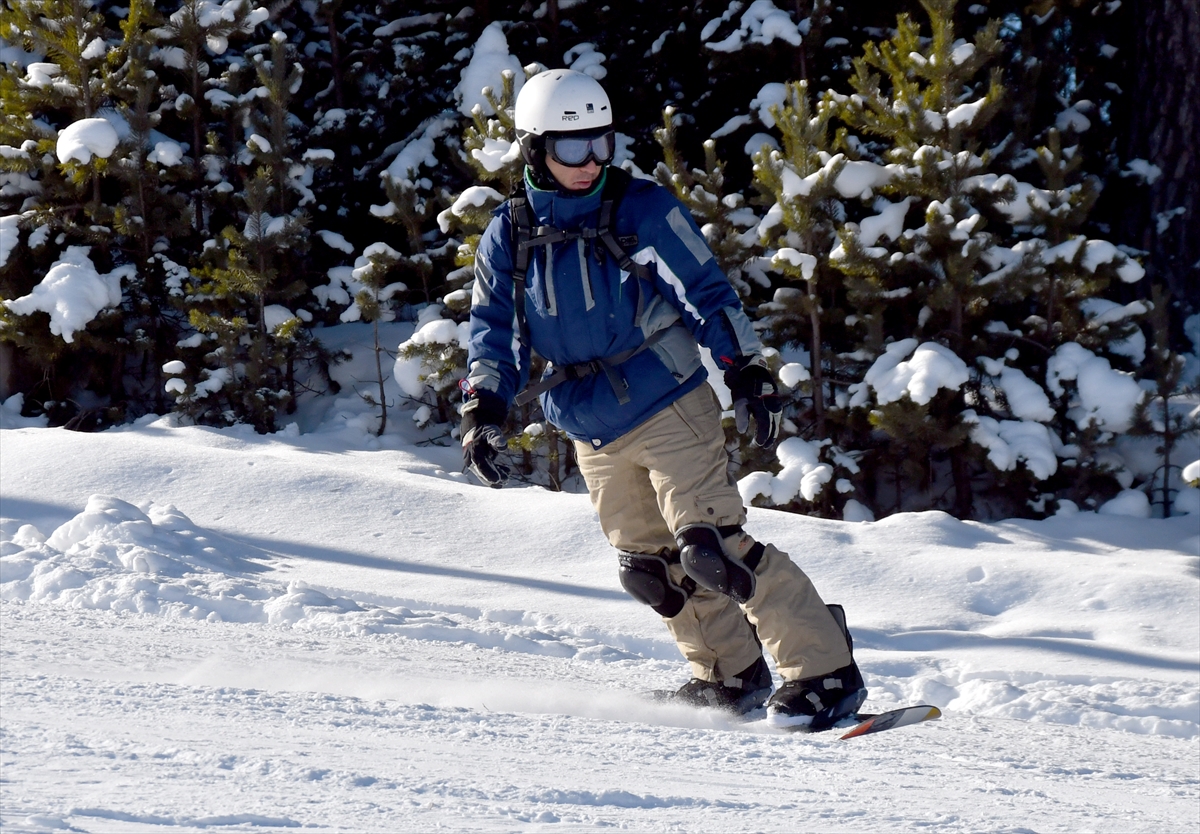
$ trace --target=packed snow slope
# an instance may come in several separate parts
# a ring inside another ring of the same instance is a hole
[[[375,440],[367,407],[346,396],[276,435],[180,426],[160,417],[94,435],[27,426],[6,407],[0,439],[0,625],[0,827],[14,831],[170,832],[235,830],[400,831],[650,830],[711,831],[1196,831],[1200,823],[1200,530],[1195,516],[1156,521],[1085,513],[1035,522],[965,523],[936,512],[853,524],[752,509],[750,532],[783,548],[813,577],[826,599],[845,605],[874,710],[921,700],[944,708],[942,721],[854,740],[781,734],[762,719],[739,723],[718,714],[652,704],[641,693],[682,684],[688,672],[657,616],[620,592],[616,564],[585,496],[519,486],[489,491],[462,476],[457,449],[425,443],[402,414]]]

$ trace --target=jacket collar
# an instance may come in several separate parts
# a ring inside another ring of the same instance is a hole
[[[602,202],[602,193],[607,177],[607,166],[591,190],[581,194],[568,193],[560,189],[552,190],[544,190],[537,187],[526,170],[525,184],[530,206],[539,223],[565,230],[570,230],[585,227],[594,227],[598,221],[598,211]]]

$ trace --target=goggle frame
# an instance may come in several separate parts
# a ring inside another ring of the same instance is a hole
[[[559,164],[571,168],[582,168],[592,160],[601,166],[611,163],[615,155],[615,130],[609,128],[600,133],[586,136],[568,134],[556,136],[550,135],[545,138],[546,156]],[[569,158],[578,161],[569,161],[558,153],[564,143],[574,147],[574,143],[581,143],[581,156],[577,154],[568,154]],[[608,147],[596,148],[597,143],[602,143]]]

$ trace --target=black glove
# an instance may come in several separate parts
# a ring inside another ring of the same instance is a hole
[[[778,387],[761,357],[756,356],[741,360],[724,373],[724,380],[731,393],[735,412],[735,426],[740,433],[746,433],[749,427],[749,418],[753,416],[756,429],[753,442],[760,447],[769,448],[775,444],[782,419],[782,399],[778,394]]]
[[[486,485],[496,488],[501,487],[508,478],[510,473],[509,467],[498,459],[498,452],[506,448],[507,444],[499,428],[493,425],[485,425],[472,430],[464,437],[463,453],[467,466]]]
[[[499,427],[508,412],[499,396],[486,391],[478,391],[470,397],[463,408],[460,429],[465,464],[484,484],[496,488],[501,487],[510,475],[510,468],[498,458],[498,452],[508,446]]]

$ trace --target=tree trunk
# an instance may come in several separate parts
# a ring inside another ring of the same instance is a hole
[[[549,488],[553,491],[561,491],[562,485],[559,462],[560,458],[559,445],[559,437],[555,429],[547,424],[547,449]]]
[[[192,84],[191,95],[193,100],[192,129],[193,134],[192,161],[195,186],[193,201],[195,215],[193,224],[196,231],[203,234],[208,232],[204,214],[203,190],[205,182],[205,174],[202,161],[204,150],[204,135],[200,103],[204,100],[201,79],[198,69],[200,58],[198,45],[190,44],[188,64]]]
[[[1163,173],[1155,182],[1136,190],[1121,217],[1124,241],[1149,252],[1146,261],[1148,280],[1166,285],[1174,298],[1192,311],[1200,309],[1200,133],[1200,5],[1193,0],[1134,0],[1132,14],[1134,23],[1132,88],[1126,91],[1131,103],[1130,122],[1123,150],[1125,160],[1140,158],[1155,164]]]
[[[381,421],[376,436],[382,436],[386,430],[387,420],[387,406],[385,388],[385,379],[382,371],[381,354],[383,350],[380,343],[378,322],[380,314],[376,313],[373,323],[373,330],[375,361],[379,394],[379,403],[381,411]]]
[[[968,520],[972,518],[973,504],[973,494],[969,462],[965,459],[964,450],[960,448],[950,450],[950,456],[953,482],[955,493],[954,515],[961,520]]]
[[[555,53],[561,52],[559,25],[559,9],[558,0],[547,0],[548,16],[550,32],[550,41],[552,49]]]
[[[327,7],[328,23],[328,30],[331,54],[330,58],[332,79],[333,80],[335,104],[340,109],[345,109],[345,104],[342,83],[342,72],[340,51],[338,23],[337,17],[340,12],[340,4],[331,4]]]
[[[822,338],[820,316],[821,311],[819,297],[814,291],[815,287],[809,283],[811,305],[810,320],[812,330],[810,346],[811,351],[810,370],[812,393],[812,405],[814,416],[815,438],[820,439],[826,438],[824,384],[822,361]]]
[[[1168,392],[1161,395],[1163,420],[1162,449],[1163,457],[1161,498],[1163,518],[1170,518],[1172,514],[1172,505],[1170,493],[1171,453],[1176,439],[1172,430],[1170,415],[1170,397]]]

